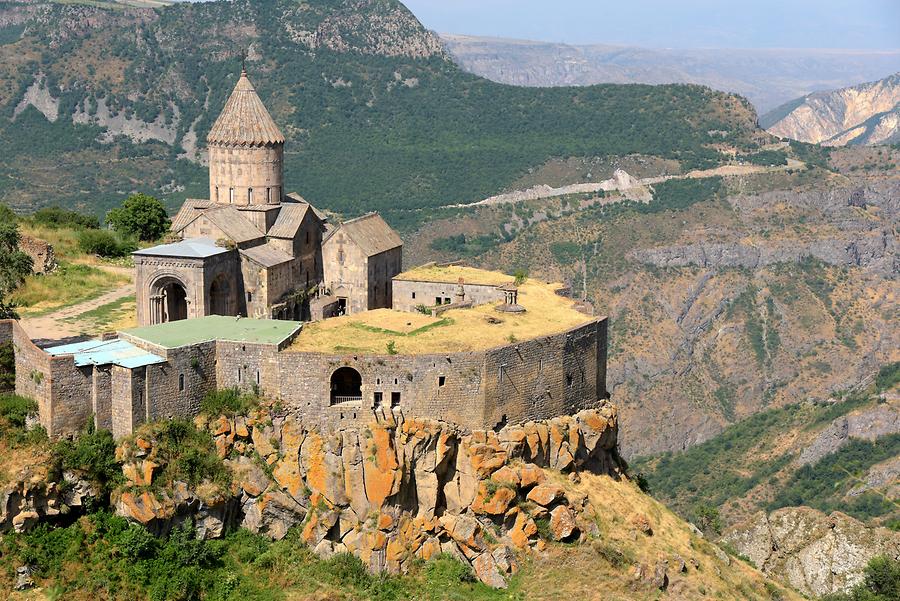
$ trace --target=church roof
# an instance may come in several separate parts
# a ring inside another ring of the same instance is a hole
[[[267,268],[287,263],[293,260],[293,257],[281,250],[272,243],[268,243],[263,245],[247,249],[240,251],[242,255]]]
[[[187,199],[184,203],[172,222],[171,229],[174,232],[178,232],[184,228],[197,217],[200,213],[211,205],[209,201],[193,199]]]
[[[229,249],[217,246],[214,240],[205,238],[191,238],[176,243],[161,245],[136,251],[133,255],[146,256],[157,256],[191,258],[205,258],[216,255],[229,252]]]
[[[195,209],[193,216],[177,229],[173,226],[173,232],[177,233],[183,230],[198,218],[204,217],[224,233],[226,237],[239,244],[263,238],[265,235],[242,215],[240,211],[231,206],[220,206],[212,205],[207,209]]]
[[[271,237],[287,239],[293,239],[296,235],[310,207],[308,203],[301,203],[297,203],[283,204],[276,220],[268,234]]]
[[[327,236],[326,241],[330,239],[338,232],[343,232],[355,243],[366,256],[374,256],[395,248],[402,247],[403,243],[398,234],[376,213],[372,213],[343,223],[332,230]]]
[[[211,129],[206,142],[213,144],[240,145],[250,146],[254,145],[281,144],[285,143],[285,138],[257,94],[245,71],[243,71],[230,97],[227,101],[220,115]]]

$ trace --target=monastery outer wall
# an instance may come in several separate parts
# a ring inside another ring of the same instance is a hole
[[[146,366],[146,397],[152,401],[147,408],[146,416],[148,421],[195,416],[199,411],[202,400],[208,393],[217,389],[216,366],[216,342],[208,342],[179,348],[162,350],[159,354],[167,359],[167,363]]]
[[[217,344],[217,381],[220,388],[239,387],[250,390],[257,385],[263,395],[280,400],[285,408],[305,422],[327,431],[347,427],[360,427],[391,414],[393,407],[403,415],[445,420],[472,429],[543,419],[594,407],[606,397],[605,370],[606,320],[602,318],[567,332],[478,352],[419,355],[326,354],[303,352],[279,352],[274,345],[221,342]],[[352,367],[362,376],[362,401],[331,405],[331,375],[340,367]],[[376,392],[381,394],[380,404],[376,399]]]
[[[2,321],[0,325],[0,342],[13,342],[16,372],[16,394],[33,399],[38,403],[40,422],[50,437],[70,436],[77,433],[86,425],[92,413],[93,373],[90,367],[76,367],[72,356],[52,357],[36,346],[16,321]]]
[[[443,304],[445,299],[450,299],[450,303],[455,303],[458,283],[447,283],[423,281],[402,280],[394,279],[393,284],[393,309],[410,312],[415,311],[418,306],[423,305],[427,307],[435,306],[437,297],[441,299]],[[472,302],[475,306],[505,300],[505,294],[492,285],[464,284],[465,302]]]

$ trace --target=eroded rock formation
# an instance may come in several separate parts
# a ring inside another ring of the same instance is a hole
[[[481,581],[496,587],[505,586],[505,578],[516,570],[516,555],[546,545],[539,535],[558,541],[576,540],[597,530],[593,509],[585,497],[565,492],[565,476],[582,470],[618,476],[623,472],[616,450],[617,418],[615,406],[606,407],[544,422],[505,427],[500,431],[465,432],[453,424],[427,420],[409,419],[324,434],[308,429],[292,417],[276,417],[262,410],[249,417],[199,419],[197,425],[213,434],[218,452],[234,475],[230,491],[204,484],[192,489],[182,482],[154,483],[154,473],[159,467],[154,441],[138,437],[124,441],[118,452],[129,484],[114,497],[118,513],[161,533],[186,520],[192,520],[200,537],[217,537],[231,524],[278,539],[284,537],[292,526],[301,526],[303,539],[322,557],[348,551],[361,558],[372,571],[403,572],[415,559],[427,559],[439,553],[449,553],[471,565]]]
[[[805,594],[817,596],[848,590],[862,580],[864,569],[873,556],[886,555],[894,559],[900,558],[900,534],[884,528],[870,528],[858,520],[838,512],[827,515],[819,511],[805,507],[780,509],[768,515],[762,512],[726,532],[724,539],[766,574],[779,579]]]

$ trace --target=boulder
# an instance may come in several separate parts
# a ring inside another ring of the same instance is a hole
[[[542,484],[533,488],[528,494],[526,499],[544,507],[548,507],[551,505],[562,496],[562,490],[557,486],[553,484]]]
[[[553,538],[558,541],[564,541],[569,539],[577,529],[574,516],[571,510],[567,506],[560,505],[551,511],[550,526]]]
[[[490,552],[485,552],[475,558],[472,565],[479,580],[486,585],[496,589],[507,588],[507,584],[500,571],[493,556]]]

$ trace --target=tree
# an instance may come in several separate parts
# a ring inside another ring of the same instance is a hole
[[[134,236],[143,241],[153,241],[159,239],[167,232],[171,222],[161,201],[149,195],[138,193],[127,198],[120,208],[112,209],[107,216],[107,222],[118,232],[126,236]]]
[[[17,318],[14,306],[8,302],[7,298],[24,280],[32,271],[32,259],[26,254],[19,250],[19,244],[20,238],[17,225],[13,220],[2,220],[0,224],[0,319]]]

